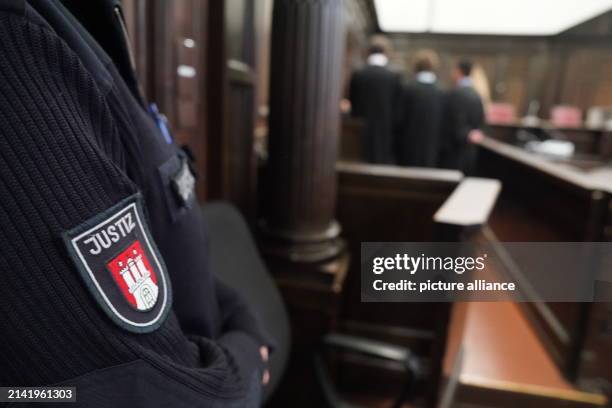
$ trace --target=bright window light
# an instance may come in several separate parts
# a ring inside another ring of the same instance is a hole
[[[376,11],[380,27],[385,31],[390,32],[424,32],[429,29],[430,21],[430,0],[375,0]]]
[[[522,35],[554,35],[612,9],[612,0],[459,0],[375,0],[376,8],[381,29],[390,32],[421,32],[471,34]]]

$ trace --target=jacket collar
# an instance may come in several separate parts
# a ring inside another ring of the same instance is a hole
[[[375,53],[370,55],[367,59],[367,60],[368,65],[381,66],[385,67],[384,66],[388,65],[389,60],[387,56],[381,53]]]

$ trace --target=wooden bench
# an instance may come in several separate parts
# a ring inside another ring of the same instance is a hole
[[[500,190],[500,183],[495,180],[464,178],[461,172],[450,170],[407,168],[351,162],[341,162],[337,164],[338,182],[337,217],[352,257],[351,265],[345,283],[344,304],[340,328],[350,334],[408,346],[419,355],[427,356],[429,374],[427,395],[429,406],[434,406],[443,389],[442,360],[447,349],[447,334],[453,311],[453,303],[384,303],[361,303],[360,256],[361,242],[418,241],[423,242],[468,240],[486,223]],[[378,378],[377,384],[397,384],[382,371],[373,368],[369,375],[363,375],[363,366],[358,370],[345,370],[346,383],[356,387],[361,379]],[[459,349],[453,349],[451,360],[459,355]],[[375,386],[368,383],[369,389]]]

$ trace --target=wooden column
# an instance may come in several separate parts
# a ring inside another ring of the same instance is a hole
[[[344,246],[339,237],[340,227],[335,220],[336,178],[335,165],[337,153],[340,114],[339,107],[344,44],[343,0],[279,0],[274,2],[273,14],[270,88],[269,159],[267,164],[264,217],[262,228],[266,237],[265,251],[269,254],[296,263],[318,263],[341,256]]]
[[[338,314],[342,287],[348,264],[348,257],[344,243],[339,237],[341,229],[335,218],[336,196],[336,163],[340,116],[339,107],[342,69],[344,53],[343,0],[274,0],[273,7],[270,74],[268,158],[262,183],[263,191],[262,250],[280,288],[290,312],[293,333],[292,354],[281,391],[275,397],[275,406],[321,406],[312,363],[314,345],[322,334],[334,329]]]

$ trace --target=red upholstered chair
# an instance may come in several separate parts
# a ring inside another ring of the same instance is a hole
[[[487,123],[492,124],[510,124],[515,123],[516,119],[516,112],[515,108],[512,104],[506,103],[491,103],[488,107],[486,113],[486,117]]]
[[[573,106],[559,105],[552,107],[550,114],[550,120],[552,124],[556,127],[565,128],[573,128],[582,126],[582,111],[580,108]]]

